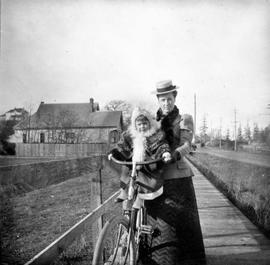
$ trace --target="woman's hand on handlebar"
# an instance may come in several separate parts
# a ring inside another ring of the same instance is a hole
[[[169,163],[170,162],[172,158],[170,153],[169,152],[165,152],[162,154],[162,158],[164,162],[165,163]]]
[[[172,161],[175,162],[179,160],[181,160],[181,154],[176,150],[175,150],[172,155]]]

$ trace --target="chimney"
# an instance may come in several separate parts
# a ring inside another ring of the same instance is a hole
[[[90,112],[94,112],[94,99],[92,98],[90,98]]]
[[[44,104],[44,100],[43,102],[42,100],[40,104]]]

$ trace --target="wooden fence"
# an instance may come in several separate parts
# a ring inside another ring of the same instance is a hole
[[[0,167],[0,185],[1,195],[8,194],[2,198],[10,198],[10,193],[19,193],[18,189],[23,187],[22,193],[26,193],[29,186],[31,190],[40,188],[44,188],[51,184],[58,183],[73,178],[84,176],[79,182],[83,182],[86,188],[82,189],[89,204],[84,206],[81,211],[74,210],[73,213],[79,215],[88,211],[88,215],[65,232],[61,227],[67,227],[65,222],[61,222],[63,215],[60,214],[56,219],[52,216],[45,214],[48,222],[44,222],[44,225],[54,220],[59,224],[60,230],[62,235],[60,236],[58,228],[52,231],[52,234],[57,233],[58,237],[55,241],[55,237],[50,235],[54,241],[31,259],[27,264],[49,264],[55,260],[57,263],[57,258],[62,259],[59,255],[63,252],[64,258],[67,253],[71,252],[77,254],[72,248],[77,245],[75,241],[83,239],[87,242],[86,247],[83,243],[83,250],[89,252],[86,258],[91,260],[91,255],[102,225],[102,220],[107,220],[116,211],[121,213],[121,205],[114,204],[114,200],[118,193],[116,191],[119,186],[118,175],[122,168],[118,165],[112,164],[105,156],[99,155],[89,157],[71,158],[12,166]],[[44,205],[45,210],[48,204],[48,211],[53,208],[55,202],[58,210],[60,200],[60,207],[69,209],[69,211],[73,211],[69,206],[69,200],[61,201],[62,197],[61,192],[74,189],[74,197],[76,200],[76,188],[71,184],[76,182],[70,182],[62,188],[57,188],[51,189],[52,193],[33,191],[37,195],[29,198],[43,198],[40,194],[44,194],[44,198],[51,198],[50,203]],[[35,215],[34,219],[39,215],[42,207],[31,208],[30,204],[34,206],[37,204],[32,204],[25,201],[25,208],[21,209],[23,212],[28,210]],[[14,212],[14,205],[8,201],[9,206],[5,208],[4,214],[13,220]],[[12,254],[6,256],[6,261],[17,257]],[[13,234],[13,231],[8,231],[10,227],[5,227],[5,232]],[[39,245],[44,248],[44,244],[36,243]],[[17,228],[17,223],[14,227],[14,232]],[[30,248],[35,244],[30,242]],[[13,235],[8,240],[13,240]],[[42,248],[32,247],[39,250]],[[38,231],[33,231],[33,233],[38,233]],[[113,194],[109,199],[106,198]],[[116,170],[119,173],[112,172]],[[68,217],[73,219],[72,215]],[[21,235],[22,239],[25,236]]]
[[[108,193],[108,191],[104,191],[105,187],[102,187],[102,182],[108,182],[108,176],[102,176],[102,170],[104,166],[108,166],[112,164],[101,156],[100,157],[92,158],[96,160],[96,178],[92,179],[91,184],[91,203],[94,208],[94,210],[87,215],[53,242],[41,251],[24,265],[35,265],[33,264],[41,265],[50,264],[57,260],[61,253],[65,251],[81,237],[90,226],[92,231],[89,239],[94,245],[97,240],[99,234],[102,228],[102,218],[104,214],[113,213],[115,209],[120,207],[120,205],[113,202],[119,193],[119,190],[112,195],[106,200],[102,203],[102,192]],[[122,169],[117,165],[116,166],[118,170]]]
[[[80,157],[93,155],[100,154],[106,154],[109,148],[107,143],[91,143],[69,144],[60,144],[38,143],[16,143],[16,156],[21,157],[69,157],[71,156],[76,157]]]

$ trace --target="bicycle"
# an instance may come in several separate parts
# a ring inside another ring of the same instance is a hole
[[[152,239],[161,233],[149,225],[147,225],[147,213],[144,204],[144,199],[150,199],[148,194],[144,194],[138,193],[139,185],[136,181],[138,174],[137,166],[149,165],[164,160],[161,158],[149,161],[140,162],[138,163],[122,161],[118,160],[111,156],[111,160],[115,163],[122,165],[127,165],[132,166],[128,188],[128,196],[127,200],[123,201],[123,214],[113,217],[106,222],[100,234],[95,248],[92,265],[137,265],[139,261],[144,262],[151,257],[151,239],[147,240],[150,235]],[[141,200],[141,204],[139,209],[132,207],[138,195]],[[159,190],[155,192],[156,198],[163,193],[163,185]]]

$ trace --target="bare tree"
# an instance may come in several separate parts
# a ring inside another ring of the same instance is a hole
[[[130,123],[132,109],[133,107],[131,103],[123,100],[112,100],[105,105],[104,109],[110,111],[122,111],[123,117],[124,127],[127,128],[127,127]]]
[[[204,143],[206,142],[207,134],[207,129],[208,129],[207,125],[206,116],[204,115],[202,123],[202,126],[200,128],[200,137],[202,142]]]
[[[105,106],[104,109],[109,111],[113,111],[122,110],[123,106],[127,103],[123,100],[113,100],[109,101]]]
[[[31,136],[31,116],[33,112],[34,104],[31,102],[26,102],[25,104],[24,102],[24,106],[25,110],[29,113],[25,116],[25,119],[27,119],[26,134],[27,138],[27,142],[29,143],[31,142],[31,138],[32,138],[33,138],[33,134],[32,137]]]
[[[77,136],[77,139],[79,136],[74,134],[76,133],[72,131],[72,129],[75,125],[77,120],[78,120],[78,115],[75,113],[71,111],[67,110],[62,110],[56,115],[49,113],[44,120],[44,126],[46,127],[48,136],[48,141],[54,143],[74,143]]]
[[[237,137],[237,141],[242,142],[243,140],[242,132],[242,128],[241,124],[239,124]]]
[[[230,141],[230,131],[231,130],[227,129],[226,134],[226,141]]]
[[[61,123],[59,136],[61,137],[62,142],[67,143],[74,143],[75,139],[75,133],[71,131],[73,130],[71,129],[76,123],[76,122],[78,119],[77,115],[75,113],[68,110],[62,110],[61,112],[60,110],[58,117],[59,123],[60,125]]]
[[[249,141],[247,142],[250,143],[251,141],[251,130],[248,122],[246,126],[244,129],[244,136],[245,140]]]
[[[253,132],[253,141],[255,142],[259,142],[259,128],[257,123],[254,123]]]

